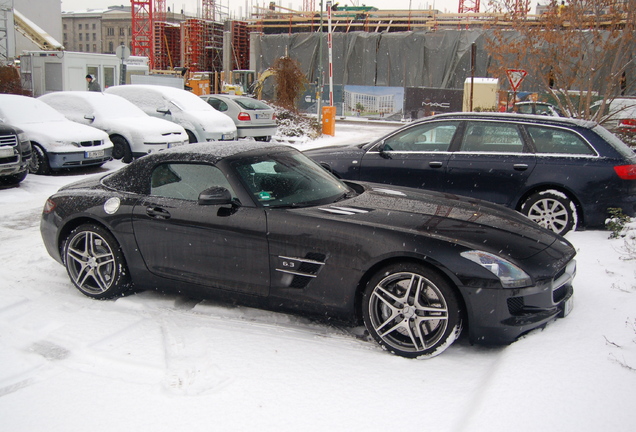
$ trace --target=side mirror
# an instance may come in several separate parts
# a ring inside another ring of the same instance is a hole
[[[88,120],[92,122],[95,120],[95,116],[93,115],[88,114],[84,116],[84,119]]]
[[[233,204],[232,196],[229,191],[225,188],[221,187],[211,187],[201,192],[198,198],[198,205],[224,205]]]
[[[382,142],[378,147],[379,153],[382,158],[387,159],[392,159],[391,155],[388,153],[386,152],[392,150],[390,147],[385,144],[385,142]]]
[[[170,115],[171,113],[170,109],[163,107],[161,108],[157,108],[156,111],[165,115]]]

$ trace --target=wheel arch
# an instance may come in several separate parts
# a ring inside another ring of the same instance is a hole
[[[122,246],[122,241],[113,231],[107,224],[95,218],[87,216],[81,216],[68,221],[58,230],[57,243],[57,249],[64,264],[64,252],[63,250],[65,241],[72,230],[80,226],[86,224],[93,224],[99,226],[108,232],[117,242],[125,261],[128,262],[125,250]]]
[[[458,300],[461,311],[462,319],[464,323],[464,327],[468,327],[467,316],[467,305],[457,282],[452,276],[451,272],[439,263],[421,256],[395,256],[386,258],[375,263],[365,271],[356,288],[355,297],[355,319],[356,323],[362,323],[362,298],[367,284],[372,277],[384,267],[395,264],[414,264],[423,265],[445,280],[454,291]]]
[[[544,192],[552,190],[565,194],[574,204],[577,212],[577,217],[578,219],[577,226],[580,227],[584,226],[586,217],[583,206],[576,194],[571,190],[560,185],[556,184],[539,184],[541,185],[536,185],[522,194],[518,200],[514,208],[517,211],[521,212],[521,208],[522,206],[528,198],[536,193]]]

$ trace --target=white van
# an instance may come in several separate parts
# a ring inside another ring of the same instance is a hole
[[[214,109],[199,97],[188,91],[165,86],[153,85],[121,85],[107,88],[105,92],[123,97],[137,106],[149,115],[174,122],[180,125],[186,130],[190,142],[224,141],[237,139],[237,129],[232,119]]]
[[[49,93],[38,98],[64,115],[67,119],[103,130],[108,134],[114,146],[112,158],[121,159],[126,163],[131,162],[133,158],[137,158],[153,152],[189,143],[187,134],[183,128],[173,123],[148,116],[138,107],[119,96],[87,91],[64,91],[60,92]]]

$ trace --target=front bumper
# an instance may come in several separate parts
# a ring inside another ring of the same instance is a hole
[[[50,166],[54,169],[87,166],[102,164],[112,159],[112,148],[104,149],[103,156],[93,157],[90,155],[90,151],[73,152],[65,153],[48,153]]]
[[[509,344],[530,331],[544,326],[555,319],[566,316],[571,311],[573,291],[572,282],[576,272],[576,264],[573,259],[554,279],[544,284],[518,289],[477,289],[473,287],[462,289],[467,306],[470,343],[489,344]]]

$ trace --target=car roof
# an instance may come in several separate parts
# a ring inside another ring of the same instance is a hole
[[[531,123],[544,124],[559,126],[571,127],[576,126],[590,129],[596,126],[596,122],[586,120],[563,117],[556,117],[540,115],[512,113],[497,113],[489,112],[485,113],[469,112],[454,113],[440,114],[418,121],[428,121],[436,119],[480,120],[520,121]]]

